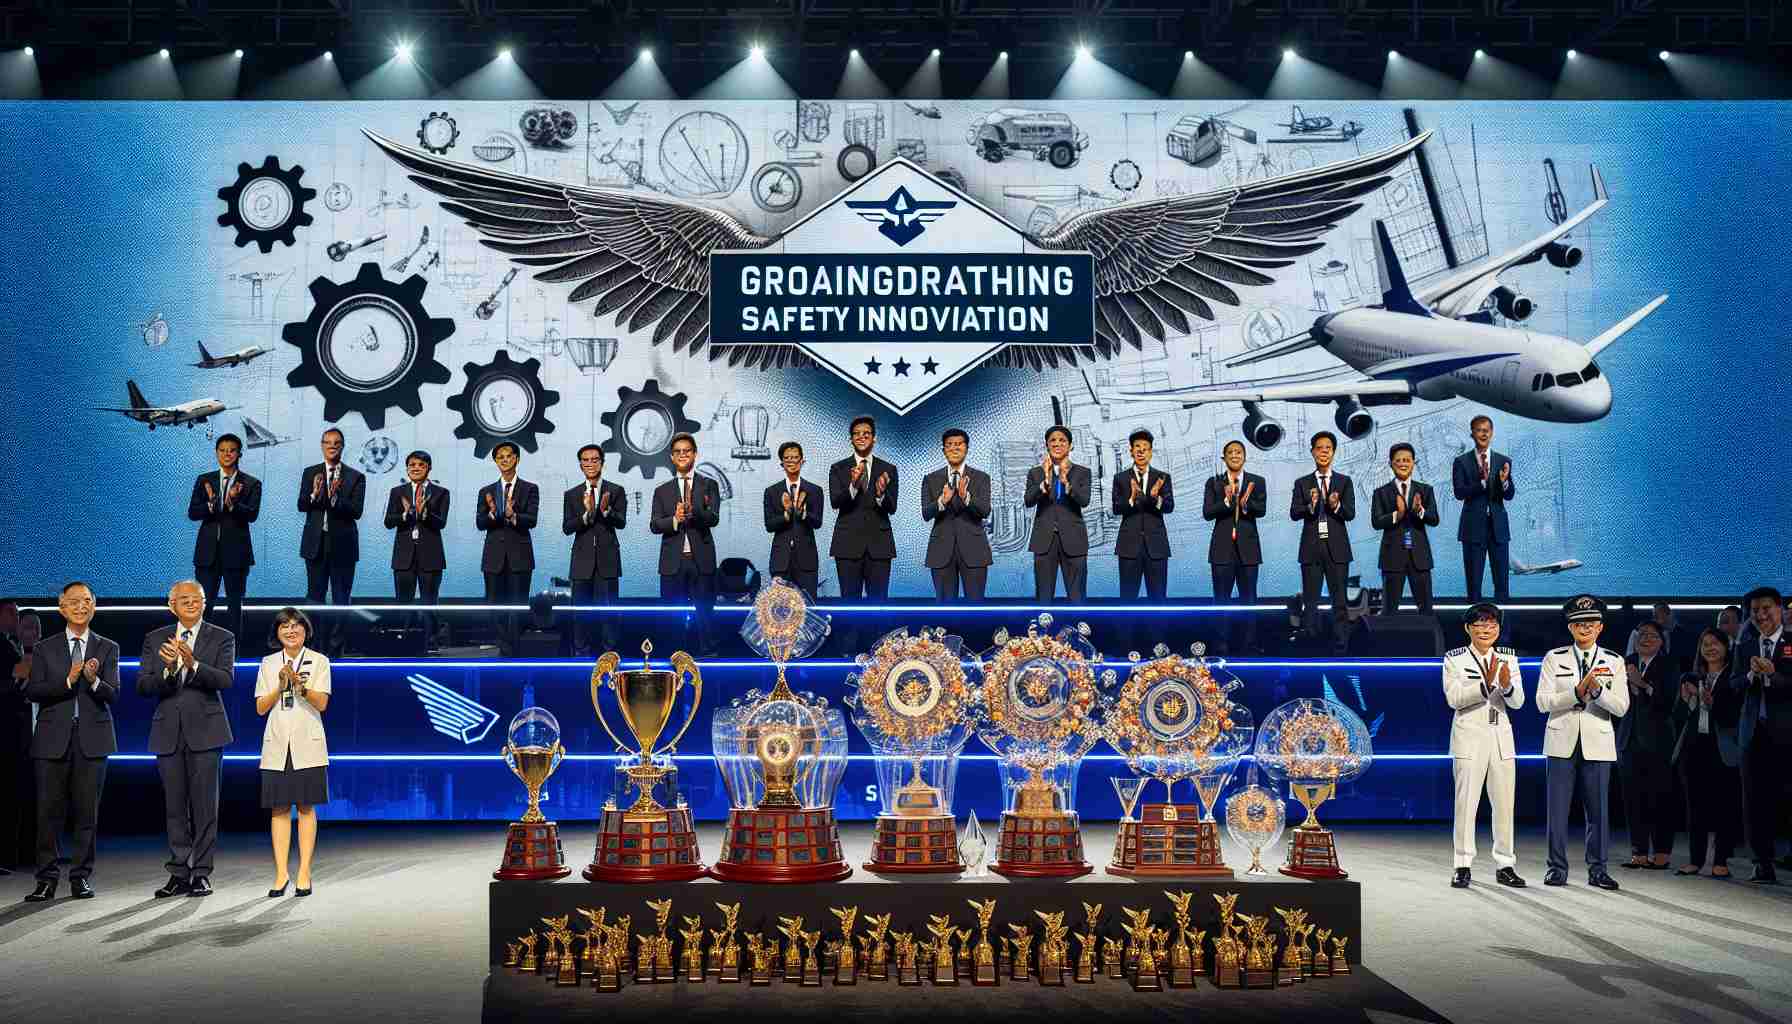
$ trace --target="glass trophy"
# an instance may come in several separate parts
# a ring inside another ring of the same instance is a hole
[[[969,715],[974,697],[967,680],[962,639],[937,628],[912,635],[900,628],[884,636],[870,652],[857,658],[858,671],[848,675],[846,704],[852,709],[852,722],[866,738],[875,756],[880,807],[868,871],[893,873],[938,873],[963,871],[951,806],[959,755],[971,731]]]
[[[1260,876],[1269,874],[1261,859],[1264,851],[1272,849],[1285,828],[1285,805],[1275,791],[1258,784],[1257,768],[1254,762],[1250,767],[1246,785],[1233,793],[1226,803],[1226,830],[1233,841],[1250,852],[1251,862],[1245,873],[1249,875]]]
[[[1292,796],[1307,810],[1306,819],[1294,829],[1287,862],[1279,871],[1296,878],[1331,879],[1348,877],[1339,865],[1333,834],[1318,823],[1316,808],[1335,794],[1337,784],[1357,778],[1373,762],[1372,746],[1368,730],[1361,718],[1344,705],[1326,700],[1303,698],[1280,705],[1267,716],[1257,733],[1253,759],[1274,781],[1286,782]]]
[[[828,619],[813,612],[800,588],[776,578],[761,589],[741,634],[750,647],[776,664],[776,684],[768,695],[754,690],[713,714],[712,747],[729,794],[731,809],[721,852],[710,874],[723,880],[768,883],[804,883],[834,881],[850,876],[852,868],[843,861],[833,800],[847,764],[847,732],[843,712],[815,694],[792,692],[785,675],[788,661],[814,653],[829,632]]]
[[[572,872],[566,862],[556,822],[546,820],[539,808],[542,788],[563,760],[564,750],[560,742],[561,730],[555,717],[544,708],[532,706],[523,709],[510,721],[503,753],[506,764],[525,786],[528,796],[528,807],[521,819],[510,823],[502,865],[492,876],[500,880],[551,880],[565,877]]]
[[[995,647],[982,658],[983,674],[975,728],[980,740],[997,755],[1004,792],[1004,809],[997,844],[996,873],[1022,877],[1073,877],[1093,870],[1084,859],[1079,817],[1074,809],[1076,779],[1082,759],[1102,736],[1099,714],[1100,688],[1095,674],[1102,658],[1090,642],[1086,623],[1050,633],[1051,615],[1042,613],[1021,637],[1010,637],[1005,630],[996,634]],[[1110,685],[1115,677],[1110,669],[1101,680]]]

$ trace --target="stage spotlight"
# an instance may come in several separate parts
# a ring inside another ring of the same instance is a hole
[[[241,59],[244,55],[244,51],[239,48],[234,51],[234,55],[237,59]]]
[[[1481,59],[1486,55],[1482,49],[1476,49],[1473,55],[1476,60]]]
[[[1005,50],[998,52],[998,59],[1005,60],[1008,58],[1008,52]]]
[[[1088,59],[1091,55],[1091,51],[1089,47],[1085,45],[1079,44],[1076,48],[1076,56],[1079,60],[1084,59]]]
[[[859,59],[859,52],[855,47],[849,51],[849,59]]]
[[[411,63],[413,50],[411,44],[407,43],[401,43],[397,45],[395,52],[397,59],[404,63]]]
[[[333,61],[333,51],[326,50],[323,55],[323,59],[326,61]]]
[[[1291,48],[1284,48],[1283,53],[1284,59],[1291,60],[1297,57],[1297,53],[1295,49]]]
[[[1566,57],[1571,60],[1578,56],[1576,49],[1570,49],[1566,51]]]
[[[640,50],[639,59],[648,62],[652,62],[654,58],[652,47],[645,47]]]
[[[1669,52],[1665,50],[1661,50],[1658,55],[1660,60],[1666,62],[1669,58]]]
[[[939,58],[941,51],[937,48],[931,49],[931,56],[935,58]]]
[[[159,56],[165,59],[169,57],[171,52],[166,48],[162,48],[159,52]]]
[[[765,49],[761,46],[756,44],[751,47],[750,54],[751,58],[756,61],[763,61],[765,58]]]
[[[24,54],[29,57],[34,55],[34,48],[28,45],[29,46],[24,47]]]
[[[1397,59],[1399,56],[1398,51],[1390,49],[1387,54],[1389,60]]]
[[[1194,55],[1192,50],[1186,50],[1184,56],[1185,60],[1193,59]]]
[[[499,60],[508,61],[512,59],[512,52],[510,48],[506,47],[500,49],[497,55]]]

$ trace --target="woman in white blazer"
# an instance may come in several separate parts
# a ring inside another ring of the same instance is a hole
[[[281,649],[262,659],[255,689],[257,714],[267,717],[260,762],[262,806],[270,810],[270,827],[276,871],[276,885],[268,891],[269,898],[283,896],[289,881],[288,869],[292,810],[297,807],[300,861],[296,879],[295,896],[309,896],[312,891],[311,869],[317,831],[316,805],[328,802],[327,753],[322,717],[331,693],[330,661],[307,646],[313,630],[306,614],[289,606],[275,615],[274,628]]]

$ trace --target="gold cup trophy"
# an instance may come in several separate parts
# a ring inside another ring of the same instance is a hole
[[[653,796],[656,788],[677,774],[669,757],[696,716],[702,693],[702,679],[697,664],[683,650],[672,653],[670,669],[654,669],[647,663],[652,651],[651,642],[642,642],[643,665],[638,669],[620,669],[621,656],[609,651],[600,657],[590,677],[591,700],[600,723],[619,749],[632,752],[616,770],[639,793],[632,805],[622,809],[613,797],[603,808],[593,861],[582,872],[584,879],[596,882],[659,882],[692,880],[708,874],[699,852],[690,809],[672,787],[671,807],[664,806]],[[622,742],[607,717],[601,697],[606,690],[612,693],[633,743]],[[683,722],[667,742],[660,741],[673,716],[681,692],[688,684],[693,694]]]
[[[542,788],[564,757],[557,720],[545,708],[529,707],[519,712],[510,723],[503,752],[506,763],[528,790],[528,807],[521,819],[510,824],[502,865],[492,876],[500,880],[548,880],[566,877],[572,871],[567,865],[556,822],[546,820],[539,807]]]

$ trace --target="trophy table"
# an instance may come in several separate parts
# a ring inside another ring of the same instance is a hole
[[[556,769],[564,756],[557,719],[544,708],[530,707],[522,710],[510,722],[504,754],[506,763],[527,788],[529,804],[521,820],[510,823],[502,865],[492,875],[498,880],[551,880],[565,877],[572,872],[567,865],[556,822],[546,820],[539,808],[541,788]]]
[[[721,880],[763,883],[806,883],[836,881],[852,874],[843,857],[833,805],[834,794],[845,771],[847,739],[844,716],[824,699],[792,692],[786,678],[786,661],[812,652],[827,635],[827,619],[810,612],[803,591],[780,579],[762,588],[742,633],[750,646],[776,663],[778,679],[772,691],[763,697],[756,691],[718,711],[712,718],[712,745],[732,803],[720,855],[709,873]]]
[[[1079,819],[1074,809],[1075,782],[1081,759],[1103,734],[1094,717],[1098,690],[1093,668],[1102,660],[1089,641],[1086,623],[1048,635],[1052,617],[1042,613],[1022,637],[1010,637],[1005,629],[995,636],[995,647],[984,659],[981,712],[975,728],[980,739],[999,756],[1004,780],[1005,807],[998,839],[995,872],[1012,877],[1076,877],[1094,870],[1084,859]],[[1103,679],[1111,683],[1114,675],[1110,670]]]
[[[614,798],[603,808],[593,860],[581,874],[590,882],[659,882],[692,880],[708,874],[699,851],[690,808],[677,796],[675,782],[666,807],[655,798],[655,789],[677,778],[670,756],[695,717],[701,699],[702,679],[696,663],[682,650],[671,655],[671,670],[652,669],[647,663],[653,645],[642,643],[643,668],[619,671],[620,657],[608,651],[599,660],[591,676],[591,698],[601,725],[621,749],[629,749],[611,726],[600,697],[607,690],[613,694],[636,753],[617,768],[619,779],[640,793],[632,805],[622,808]],[[682,724],[669,741],[661,745],[660,736],[670,720],[687,681],[693,695]]]

